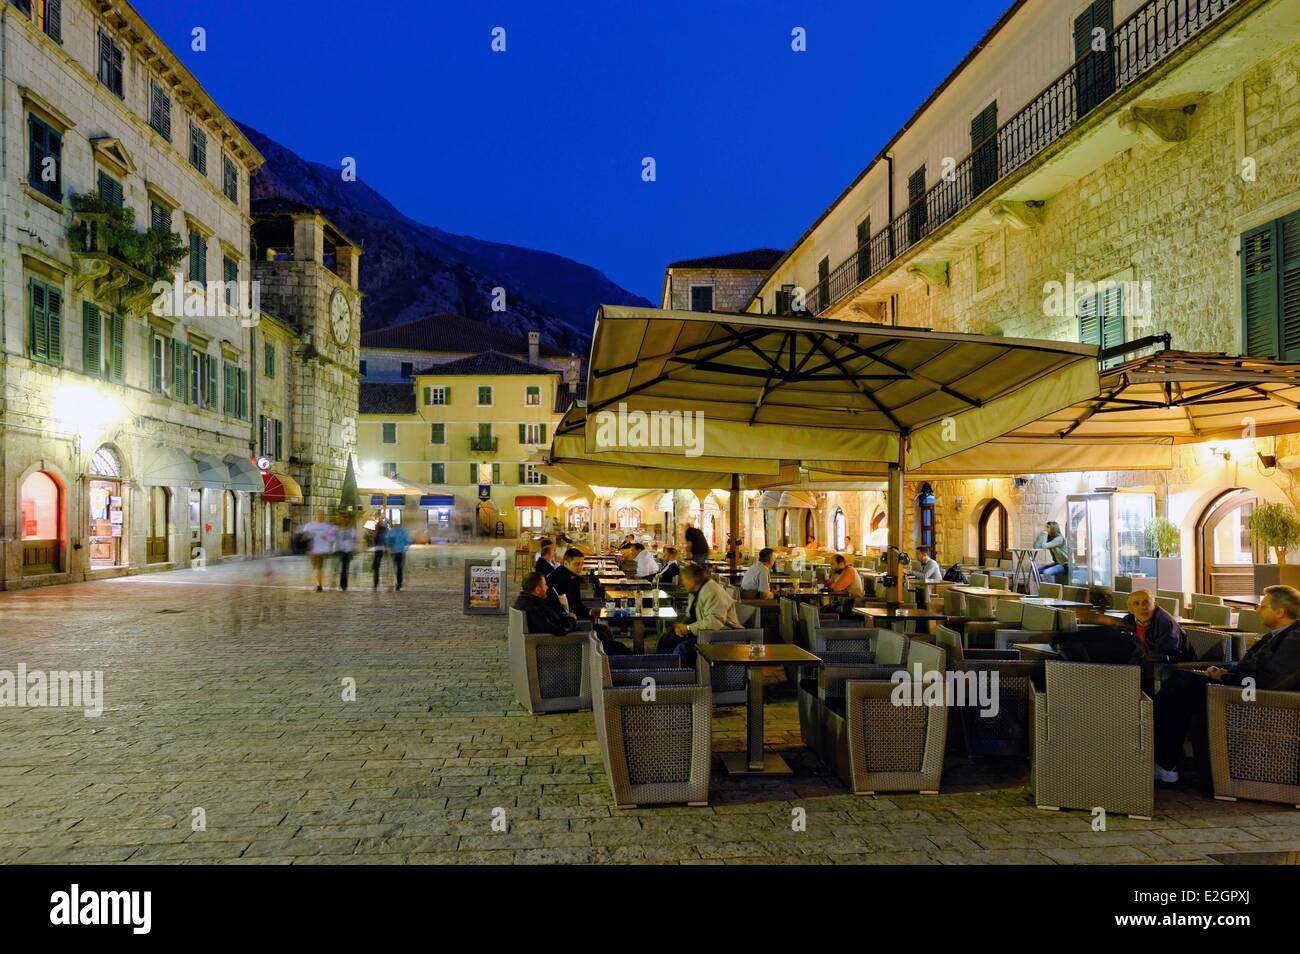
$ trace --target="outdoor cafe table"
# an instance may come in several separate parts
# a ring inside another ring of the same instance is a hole
[[[656,611],[652,606],[648,607],[643,606],[637,609],[608,610],[602,606],[598,609],[595,616],[596,620],[614,624],[629,622],[634,649],[638,655],[644,652],[645,621],[650,620],[677,620],[676,610],[670,606],[662,606]]]
[[[632,588],[611,586],[605,589],[605,598],[614,600],[631,599],[638,599],[644,601],[653,601],[656,597],[663,602],[668,601],[669,597],[666,591],[642,588]]]
[[[959,592],[966,595],[996,599],[1021,599],[1024,594],[1013,591],[963,584],[954,584],[950,589],[955,592]]]
[[[1242,595],[1226,595],[1222,597],[1224,604],[1230,604],[1252,608],[1258,608],[1260,601],[1260,596],[1253,594],[1246,594]]]
[[[1038,597],[1026,597],[1021,598],[1021,603],[1046,606],[1057,609],[1086,610],[1096,609],[1091,603],[1060,598]]]
[[[614,587],[633,588],[648,588],[652,585],[651,581],[639,578],[620,576],[602,576],[597,578],[597,581],[602,588]]]
[[[1012,643],[1012,648],[1019,651],[1023,657],[1027,655],[1048,659],[1062,659],[1063,655],[1060,651],[1053,647],[1051,643],[1046,642],[1042,643]]]
[[[929,610],[911,607],[899,607],[895,608],[875,606],[854,607],[853,613],[866,618],[871,624],[880,625],[892,629],[897,621],[931,622],[947,620],[947,615]]]
[[[754,643],[713,643],[696,645],[697,651],[715,665],[740,665],[746,668],[747,700],[747,728],[746,753],[722,753],[722,761],[729,774],[745,776],[791,775],[791,768],[780,755],[763,752],[764,726],[764,707],[763,668],[794,664],[821,665],[820,658],[799,647],[783,643],[770,644]]]

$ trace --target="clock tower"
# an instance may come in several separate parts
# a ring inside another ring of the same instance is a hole
[[[282,381],[268,380],[266,386],[286,388],[289,420],[283,455],[288,472],[303,488],[303,510],[309,513],[338,506],[347,462],[355,450],[359,384],[359,346],[362,296],[357,285],[360,250],[315,208],[282,199],[266,199],[253,201],[253,279],[260,283],[260,308],[296,333]],[[264,353],[255,346],[255,360]]]

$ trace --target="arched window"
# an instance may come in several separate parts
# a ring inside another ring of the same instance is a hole
[[[114,478],[121,478],[121,469],[117,458],[112,449],[106,446],[102,446],[92,454],[90,469],[90,475]]]
[[[639,528],[641,524],[641,513],[639,508],[631,507],[623,507],[618,510],[616,517],[618,525],[621,530],[628,531],[635,530]]]
[[[929,482],[923,484],[921,490],[916,499],[916,546],[924,547],[933,552],[936,537],[935,504],[935,496]]]
[[[568,515],[568,525],[570,529],[580,530],[589,524],[591,519],[591,510],[589,506],[582,505],[570,508]]]
[[[20,535],[22,542],[23,573],[30,575],[59,572],[62,568],[62,489],[58,482],[48,474],[39,471],[29,475],[23,482],[19,491],[20,519]]]
[[[1008,544],[1008,516],[1005,506],[996,499],[989,502],[980,515],[978,528],[979,534],[979,560],[982,565],[996,560],[1010,559]]]
[[[91,567],[108,567],[124,564],[122,544],[126,526],[123,488],[121,480],[121,468],[117,455],[109,446],[101,446],[92,454],[87,483],[89,523],[88,530],[88,548]]]
[[[846,546],[847,530],[846,518],[841,508],[837,508],[834,514],[832,524],[832,545],[835,550],[840,551],[844,550]]]

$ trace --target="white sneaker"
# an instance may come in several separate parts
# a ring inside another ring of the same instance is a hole
[[[1155,764],[1154,769],[1154,776],[1157,781],[1170,784],[1178,782],[1180,777],[1177,770],[1169,770],[1162,768],[1159,764]]]

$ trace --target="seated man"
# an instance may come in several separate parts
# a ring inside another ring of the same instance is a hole
[[[668,547],[664,549],[665,562],[657,576],[659,585],[673,585],[678,581],[680,570],[677,549],[673,547]]]
[[[1128,613],[1121,622],[1121,628],[1133,633],[1141,645],[1148,660],[1162,662],[1176,662],[1191,659],[1187,642],[1176,620],[1157,604],[1151,592],[1144,589],[1131,592],[1127,600]]]
[[[926,583],[936,583],[943,581],[943,571],[938,562],[934,560],[929,549],[925,547],[918,547],[917,552],[917,565],[913,567],[913,572]]]
[[[630,550],[635,546],[635,537],[633,533],[627,533],[624,541],[617,546],[617,551],[620,553]]]
[[[684,622],[674,623],[672,634],[666,634],[660,638],[657,649],[660,654],[672,653],[682,657],[684,666],[693,667],[695,663],[697,638],[700,631],[735,629],[741,628],[734,601],[717,581],[711,578],[704,566],[691,562],[681,565],[681,585],[689,593]]]
[[[653,554],[642,544],[638,542],[633,544],[633,551],[635,555],[635,564],[634,577],[645,580],[653,580],[660,570]]]
[[[857,599],[865,596],[865,590],[860,574],[842,554],[836,554],[833,558],[831,578],[827,586],[829,592],[841,596],[837,608],[842,618],[851,619],[853,608]]]
[[[525,631],[531,633],[548,633],[552,635],[564,635],[576,629],[586,628],[587,624],[580,625],[575,613],[562,611],[557,602],[549,599],[550,592],[546,577],[539,573],[529,573],[521,582],[521,591],[512,608],[523,611],[526,618]],[[630,650],[612,638],[607,629],[603,627],[595,632],[609,655],[628,654]]]
[[[748,568],[741,581],[741,592],[742,598],[753,599],[772,599],[774,595],[771,588],[770,576],[775,557],[774,550],[768,546],[759,551],[757,562]]]
[[[1271,630],[1251,648],[1239,662],[1229,667],[1211,666],[1202,673],[1183,670],[1174,672],[1165,681],[1155,699],[1155,778],[1171,784],[1179,780],[1178,766],[1189,728],[1195,727],[1194,749],[1203,787],[1209,787],[1207,739],[1205,731],[1206,689],[1213,682],[1240,687],[1248,678],[1256,691],[1292,691],[1300,689],[1300,591],[1285,585],[1273,585],[1264,589],[1258,610],[1260,621]]]
[[[540,574],[544,577],[548,577],[558,566],[554,560],[554,544],[546,543],[541,549],[537,560],[532,571]]]

